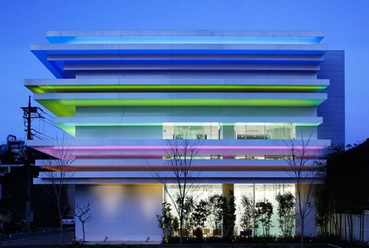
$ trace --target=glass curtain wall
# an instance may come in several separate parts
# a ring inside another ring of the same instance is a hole
[[[283,139],[287,140],[296,138],[296,127],[293,123],[288,123],[281,125],[274,124],[270,123],[235,123],[230,125],[234,127],[234,139]],[[223,139],[223,123],[163,123],[163,139]]]
[[[235,138],[238,139],[296,139],[296,130],[295,125],[291,124],[281,125],[275,125],[264,123],[256,124],[236,123],[234,127],[235,127]]]
[[[272,204],[273,208],[272,222],[272,226],[270,232],[271,235],[282,235],[279,226],[277,210],[278,206],[278,202],[276,200],[277,194],[282,194],[286,192],[290,192],[295,195],[295,184],[235,184],[234,188],[236,200],[236,209],[237,207],[236,216],[236,224],[235,229],[239,235],[242,230],[241,225],[241,218],[244,211],[241,202],[242,196],[246,196],[252,202],[254,206],[258,202],[262,202],[266,200]],[[261,236],[263,234],[261,225],[257,229],[253,228],[253,235],[257,235]],[[295,232],[294,228],[292,233]]]
[[[277,195],[287,192],[291,192],[295,196],[295,184],[234,184],[234,192],[236,207],[236,221],[234,229],[234,234],[239,235],[242,230],[241,225],[241,218],[244,211],[242,204],[242,197],[246,196],[252,203],[254,207],[257,202],[268,200],[273,205],[272,226],[270,233],[272,235],[280,235],[282,234],[279,228],[278,217],[277,213],[278,203],[276,200]],[[222,184],[199,184],[197,185],[191,185],[188,195],[192,197],[195,203],[199,202],[201,200],[208,200],[213,194],[222,195]],[[170,203],[172,207],[172,216],[178,216],[174,206],[174,202],[178,197],[178,185],[169,183],[168,188],[169,193],[164,190],[164,201]],[[203,228],[205,236],[213,236],[213,229],[220,228],[215,226],[212,215],[210,215],[205,223],[205,227]],[[262,235],[262,227],[260,227],[255,230],[253,227],[253,235]],[[188,230],[188,236],[192,234],[192,230]]]
[[[163,123],[163,139],[221,139],[221,131],[219,123]]]

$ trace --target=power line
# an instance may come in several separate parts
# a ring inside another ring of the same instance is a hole
[[[31,130],[37,133],[37,135],[41,135],[51,139],[56,139],[52,137],[43,133],[38,131],[34,129]],[[36,135],[34,134],[33,134],[34,136]]]

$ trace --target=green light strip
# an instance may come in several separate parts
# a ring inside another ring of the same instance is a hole
[[[77,99],[39,100],[36,99],[38,102],[56,115],[60,117],[74,116],[76,106],[286,106],[284,107],[291,106],[312,107],[317,106],[322,103],[325,99]]]
[[[304,92],[308,91],[312,92],[324,90],[328,86],[316,85],[40,85],[38,86],[27,86],[33,93],[71,93],[84,92],[88,93],[95,92],[173,92],[244,92]]]

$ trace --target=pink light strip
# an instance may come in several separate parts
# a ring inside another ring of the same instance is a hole
[[[168,149],[169,146],[69,146],[68,149],[75,150],[84,150],[82,149],[91,150],[128,150],[126,149],[135,150],[156,150],[160,149],[163,150]],[[198,146],[198,149],[253,149],[289,149],[292,147],[286,146]],[[324,146],[309,146],[304,148],[307,149],[323,149],[326,147]],[[56,146],[54,147],[50,146],[48,147],[44,147],[42,148],[51,149],[64,149]],[[303,149],[304,147],[302,146],[296,146],[293,148],[298,149]],[[37,146],[33,148],[37,149]]]

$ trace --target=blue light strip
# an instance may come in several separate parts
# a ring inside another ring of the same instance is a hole
[[[55,44],[180,44],[184,43],[189,44],[319,44],[323,37],[269,37],[231,36],[49,36],[47,38],[50,43]]]

